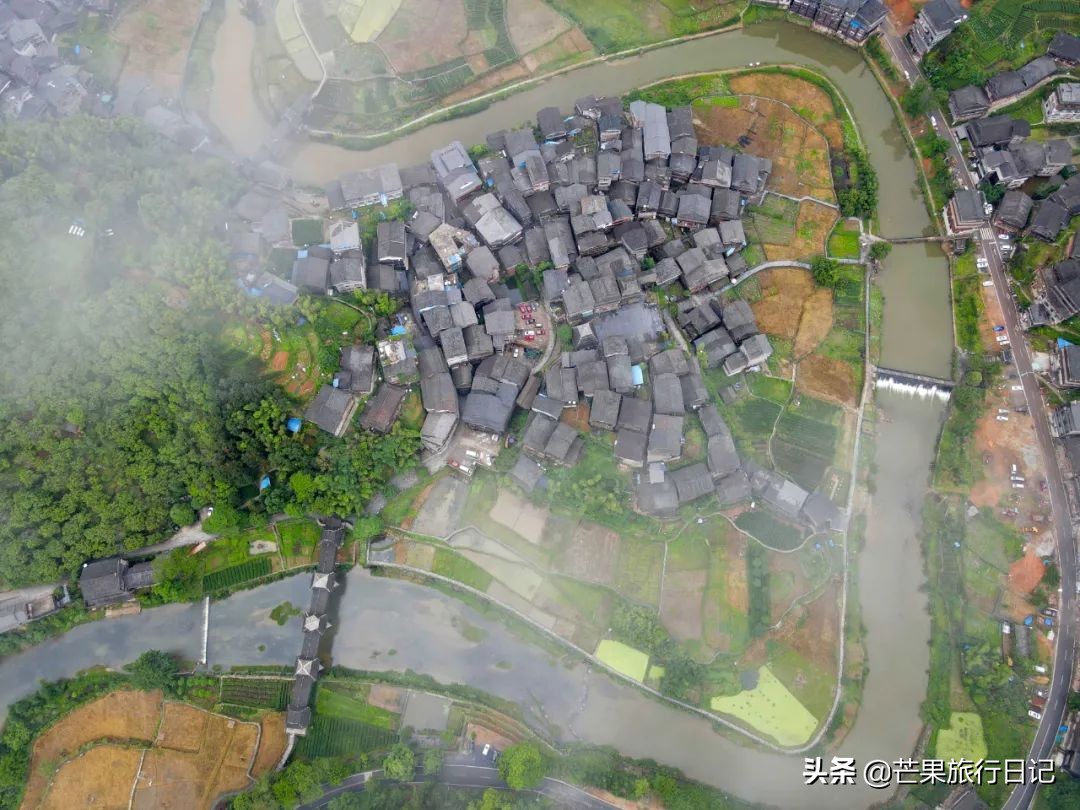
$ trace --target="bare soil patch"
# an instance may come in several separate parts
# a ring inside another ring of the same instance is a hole
[[[42,807],[67,809],[74,807],[117,808],[135,808],[174,810],[209,807],[220,794],[243,789],[250,785],[249,768],[257,775],[270,771],[285,750],[284,717],[281,713],[264,716],[261,726],[209,713],[190,705],[169,702],[162,707],[160,694],[125,691],[111,694],[69,715],[42,735],[34,749],[31,781],[22,806],[27,810]],[[153,742],[153,747],[120,747],[103,741],[75,759],[67,759],[73,752],[93,743],[110,739]],[[43,787],[53,766],[60,766],[43,802]]]
[[[172,0],[146,0],[128,8],[120,17],[111,35],[112,40],[128,48],[128,55],[122,73],[123,78],[146,77],[167,95],[177,94],[182,84],[187,47],[202,7],[199,3],[176,2]]]
[[[445,63],[466,55],[463,46],[468,33],[463,0],[403,0],[400,8],[375,41],[398,73],[409,73]]]
[[[506,8],[507,25],[513,45],[519,54],[526,54],[567,31],[572,26],[565,18],[541,0],[508,0]]]
[[[817,354],[811,354],[799,363],[799,373],[796,384],[798,389],[841,405],[853,405],[856,397],[856,388],[853,368],[845,362]]]
[[[467,100],[490,90],[494,90],[507,84],[527,78],[531,73],[520,60],[519,60],[488,73],[467,85],[466,87],[448,95],[442,99],[443,103],[448,105]]]
[[[899,33],[905,33],[910,27],[913,22],[917,12],[912,0],[885,0],[885,3],[891,12],[896,23],[896,27]]]
[[[401,713],[404,703],[405,694],[403,690],[396,687],[378,684],[373,684],[368,692],[367,702],[372,705],[396,713]]]
[[[272,357],[269,365],[270,371],[282,373],[287,368],[289,359],[289,353],[283,350],[279,350]]]
[[[1033,544],[1028,544],[1025,555],[1010,565],[1007,583],[1012,590],[1025,594],[1030,594],[1038,585],[1045,573],[1045,566],[1035,550]]]
[[[36,806],[46,810],[71,810],[75,808],[94,808],[98,810],[127,810],[131,787],[137,773],[142,751],[136,748],[126,748],[114,745],[101,745],[93,748],[77,758],[66,762],[61,766],[46,797],[39,805],[29,805],[24,802],[24,807]]]
[[[800,268],[791,267],[768,270],[758,275],[761,293],[760,298],[751,305],[761,329],[769,334],[794,341],[794,356],[798,359],[815,349],[827,335],[833,324],[833,297],[830,290],[816,288],[810,273]]]
[[[132,804],[138,810],[184,810],[188,808],[209,807],[215,798],[223,793],[243,789],[250,783],[246,770],[255,761],[259,729],[255,724],[242,722],[189,707],[187,711],[174,713],[174,733],[185,741],[191,740],[196,728],[203,728],[192,752],[153,747],[146,752]]]
[[[794,354],[796,358],[801,358],[817,347],[825,338],[833,327],[833,296],[831,291],[827,289],[816,289],[807,300],[803,308],[802,317],[799,323],[794,345]]]
[[[748,610],[748,589],[745,566],[742,561],[745,551],[746,540],[740,533],[733,531],[727,531],[726,546],[728,566],[725,593],[727,603],[733,610],[744,613]]]
[[[260,721],[261,733],[257,754],[252,769],[253,775],[257,777],[269,772],[275,767],[284,752],[286,743],[285,726],[285,713],[271,713],[263,716]]]
[[[159,720],[162,700],[161,692],[139,692],[126,690],[113,693],[69,714],[40,735],[33,746],[30,774],[22,806],[27,809],[37,807],[44,793],[53,768],[89,743],[96,740],[152,740]]]
[[[619,548],[619,538],[616,532],[600,525],[582,521],[573,532],[567,545],[558,558],[558,568],[564,574],[586,581],[609,585],[614,584]]]
[[[808,590],[808,586],[795,554],[769,554],[769,587],[771,620],[774,624],[791,605],[795,598]]]
[[[521,62],[529,73],[534,73],[543,68],[550,66],[555,67],[554,63],[562,65],[576,57],[584,55],[592,55],[594,51],[592,45],[580,28],[574,27],[547,43],[529,53],[524,53]]]
[[[590,409],[588,403],[582,399],[574,408],[568,408],[563,410],[560,418],[561,420],[580,432],[587,432],[590,430],[589,421]]]
[[[168,701],[165,705],[161,724],[155,742],[158,747],[188,752],[198,751],[206,730],[208,714],[192,706]]]
[[[533,543],[538,545],[543,537],[549,514],[549,510],[537,506],[527,501],[508,490],[500,489],[495,505],[488,514],[492,519]]]
[[[831,149],[840,150],[843,145],[841,128],[829,96],[817,86],[796,77],[774,74],[757,73],[732,77],[729,85],[735,93],[760,96],[785,103],[814,126],[823,134]]]
[[[793,267],[766,270],[757,276],[761,293],[760,298],[751,306],[760,328],[768,334],[790,340],[795,338],[802,315],[804,306],[814,289],[814,282],[809,272],[800,268]]]
[[[796,651],[826,672],[835,669],[838,640],[837,636],[839,607],[835,588],[829,588],[819,597],[811,603],[800,608],[798,613],[789,616],[790,621],[786,622],[781,632]]]
[[[660,616],[662,623],[674,637],[680,640],[695,640],[701,637],[703,628],[702,599],[706,585],[707,575],[705,571],[669,572],[664,577],[662,601]]]

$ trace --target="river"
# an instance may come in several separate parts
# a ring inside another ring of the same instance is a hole
[[[740,745],[714,732],[710,724],[579,665],[567,666],[456,600],[422,586],[375,577],[359,569],[349,573],[338,609],[340,631],[332,646],[335,664],[364,669],[413,669],[446,681],[463,682],[519,702],[528,713],[542,709],[564,738],[611,744],[628,754],[650,757],[747,799],[784,807],[861,808],[886,797],[865,787],[807,788],[802,777],[803,760]],[[426,160],[431,149],[452,139],[477,143],[488,131],[524,122],[549,103],[565,108],[583,93],[618,93],[674,74],[739,66],[752,60],[803,64],[824,72],[841,88],[854,111],[881,184],[880,230],[892,236],[923,234],[930,225],[916,186],[915,171],[886,99],[857,53],[792,25],[775,24],[708,37],[609,64],[583,68],[492,105],[480,114],[428,127],[371,152],[353,152],[325,144],[299,145],[289,164],[300,183],[321,183],[347,170],[393,160],[405,164]],[[943,407],[938,403],[884,393],[876,397],[883,416],[875,436],[876,490],[868,522],[866,544],[851,572],[859,594],[869,665],[860,711],[840,753],[849,756],[894,759],[910,754],[921,730],[917,709],[925,693],[930,629],[916,532]],[[55,679],[96,664],[118,666],[150,647],[166,647],[194,659],[201,643],[202,607],[173,605],[114,620],[91,623],[0,663],[0,705],[31,691],[37,679]],[[941,255],[913,244],[895,249],[880,280],[886,297],[883,364],[929,374],[947,374],[952,346],[946,265]],[[305,575],[238,594],[212,606],[209,658],[212,665],[291,663],[298,646],[299,618],[278,627],[268,614],[280,602],[307,603]],[[253,37],[239,33],[248,23],[230,0],[225,25],[215,55],[214,122],[227,138],[245,139],[266,129],[254,122],[248,61]]]

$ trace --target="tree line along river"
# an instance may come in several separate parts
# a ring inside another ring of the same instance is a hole
[[[526,712],[555,726],[564,739],[614,745],[629,756],[651,757],[746,799],[783,807],[861,808],[884,799],[885,793],[864,787],[806,787],[802,759],[741,745],[714,732],[709,723],[578,664],[567,666],[451,597],[415,584],[374,577],[362,569],[349,573],[335,623],[341,630],[333,641],[334,664],[366,670],[414,670],[447,682],[462,682],[518,702]],[[889,236],[920,235],[930,224],[918,190],[916,170],[885,95],[857,52],[794,25],[776,23],[723,33],[572,71],[498,102],[477,114],[429,126],[367,153],[319,143],[299,144],[289,162],[296,181],[318,185],[349,170],[393,160],[405,165],[425,160],[432,149],[449,141],[481,142],[487,132],[530,120],[544,106],[568,107],[582,93],[617,94],[677,74],[740,67],[751,61],[804,65],[829,77],[847,98],[880,181],[879,230]],[[943,410],[941,403],[880,392],[876,400],[882,415],[875,438],[876,486],[864,547],[849,572],[860,604],[869,669],[855,725],[841,746],[839,755],[892,760],[910,755],[920,734],[919,705],[925,694],[930,630],[917,530]],[[95,665],[120,666],[148,648],[168,648],[194,660],[202,650],[202,604],[164,606],[119,619],[91,623],[0,663],[0,704],[5,706],[33,690],[38,679],[54,680]],[[952,345],[947,265],[933,247],[897,245],[878,280],[885,294],[882,365],[937,376],[949,376]],[[291,664],[296,652],[299,618],[279,627],[268,614],[283,601],[304,604],[308,577],[304,574],[235,595],[211,607],[209,661],[216,665]],[[237,3],[229,2],[214,56],[215,82],[210,101],[215,125],[238,146],[269,129],[252,97],[250,62],[254,36]],[[480,642],[469,640],[461,629],[471,625],[484,631]]]

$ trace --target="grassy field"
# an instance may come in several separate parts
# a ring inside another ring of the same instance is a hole
[[[769,511],[759,509],[750,511],[745,511],[736,518],[736,525],[759,540],[766,545],[777,550],[788,550],[798,547],[803,540],[803,534],[801,530],[780,520]]]
[[[856,259],[860,258],[859,229],[856,224],[847,220],[842,220],[837,223],[828,240],[828,255],[833,258],[845,258]]]
[[[935,758],[947,761],[956,761],[960,760],[977,761],[986,759],[988,751],[980,715],[973,712],[952,712],[950,720],[950,727],[938,730],[936,741]]]
[[[777,425],[777,431],[772,443],[773,456],[778,468],[790,476],[794,481],[810,491],[818,487],[826,471],[833,463],[839,435],[840,408],[804,395],[798,407],[790,406],[785,409]]]
[[[440,548],[436,550],[431,572],[450,578],[481,591],[485,591],[491,583],[493,578],[490,574],[471,561],[447,549]]]
[[[796,221],[799,209],[798,202],[769,194],[765,198],[761,205],[749,205],[746,210],[748,217],[744,222],[749,240],[753,243],[775,245],[789,245],[795,238]]]
[[[773,674],[766,665],[758,669],[758,683],[754,689],[731,696],[712,697],[711,704],[713,710],[734,716],[758,731],[773,738],[782,745],[799,745],[809,740],[817,725],[817,720]]]
[[[649,658],[647,654],[622,643],[611,639],[603,639],[596,650],[595,655],[601,661],[621,673],[639,682],[644,682],[648,670]]]
[[[366,701],[336,690],[333,684],[324,684],[319,687],[316,700],[316,712],[322,715],[356,721],[387,730],[394,730],[396,723],[396,715],[387,710],[370,704]]]

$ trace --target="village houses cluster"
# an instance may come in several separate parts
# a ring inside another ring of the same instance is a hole
[[[526,491],[545,485],[548,466],[576,464],[585,438],[562,413],[587,402],[590,429],[613,432],[616,461],[636,471],[637,505],[644,512],[667,517],[688,501],[715,493],[727,504],[759,495],[790,516],[820,527],[840,527],[844,516],[828,501],[771,472],[741,463],[730,432],[710,400],[701,369],[729,376],[721,395],[732,396],[737,374],[765,363],[773,350],[745,301],[724,302],[719,293],[748,272],[742,216],[747,203],[761,199],[772,168],[769,159],[725,146],[698,143],[691,108],[589,96],[578,99],[569,114],[552,107],[537,112],[536,126],[492,133],[472,152],[456,141],[434,150],[428,163],[406,168],[391,164],[348,173],[326,187],[330,210],[325,242],[297,250],[290,281],[265,272],[256,286],[272,301],[291,304],[298,294],[339,295],[358,289],[379,290],[409,305],[377,325],[375,345],[346,346],[332,382],[320,388],[304,416],[333,435],[343,435],[361,406],[360,427],[385,433],[393,427],[410,388],[418,384],[425,413],[421,434],[424,451],[465,473],[493,459],[482,443],[507,436],[514,411],[527,412],[511,477]],[[362,244],[354,210],[408,200],[409,218],[379,220],[372,243]],[[681,467],[687,421],[696,411],[707,428],[706,460]],[[685,293],[666,314],[645,296],[679,282]],[[557,324],[568,331],[560,345]]]

